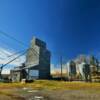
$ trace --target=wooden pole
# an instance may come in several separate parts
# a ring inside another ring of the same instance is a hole
[[[63,77],[63,70],[62,66],[63,68],[62,63],[62,55],[60,58],[61,70],[61,80],[64,80],[62,79]]]

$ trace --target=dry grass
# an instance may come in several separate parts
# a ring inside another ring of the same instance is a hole
[[[1,90],[0,93],[0,97],[3,96],[4,99],[6,95],[6,98],[10,98],[6,100],[12,100],[10,99],[17,100],[26,100],[24,98],[18,95],[13,94],[13,92],[9,91],[5,90],[7,91],[3,90]],[[2,99],[0,99],[0,100],[1,100]]]
[[[79,82],[66,82],[60,81],[62,82],[58,81],[46,81],[40,80],[42,81],[37,81],[33,84],[30,85],[34,88],[37,88],[49,89],[53,90],[55,89],[58,90],[84,90],[82,89],[87,90],[91,90],[89,89],[93,90],[91,89],[95,90],[99,90],[100,92],[100,83],[93,83]]]
[[[82,89],[86,90],[93,89],[100,90],[100,83],[93,83],[79,82],[70,82],[56,81],[52,81],[42,80],[38,80],[32,83],[20,84],[22,83],[0,83],[0,90],[3,89],[17,88],[30,87],[34,89],[48,89],[55,90],[53,89],[67,90],[81,90],[79,89],[83,90]]]
[[[59,92],[58,95],[62,90],[62,98],[63,96],[64,95],[64,98],[69,92],[67,94],[63,91],[69,90],[67,91],[71,91],[70,93],[67,97],[70,96],[71,98],[75,96],[78,97],[75,100],[80,97],[82,97],[86,98],[85,95],[83,96],[77,94],[76,92],[79,91],[81,91],[78,93],[85,94],[83,93],[87,94],[87,97],[90,97],[91,94],[100,94],[100,83],[93,83],[77,82],[72,82],[56,81],[40,80],[38,80],[32,83],[23,84],[19,83],[0,83],[0,96],[3,95],[8,96],[6,97],[10,97],[14,100],[23,100],[25,99],[18,94],[25,93],[25,92],[26,91],[22,91],[18,92],[20,89],[21,91],[24,87],[33,89],[34,90],[42,90],[53,91],[57,91],[54,94],[58,91]],[[19,90],[17,91],[16,91],[17,88]],[[71,94],[72,93],[73,91],[73,94]],[[86,99],[81,99],[84,100]],[[23,94],[25,95],[27,94]],[[47,95],[49,95],[48,93]],[[1,98],[0,100],[2,100]],[[64,94],[65,93],[65,96]]]

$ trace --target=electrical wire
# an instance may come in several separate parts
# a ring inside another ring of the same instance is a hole
[[[27,45],[21,41],[19,40],[18,40],[12,36],[0,30],[0,33],[5,36],[19,43],[25,47],[27,47]],[[33,48],[30,49],[30,50],[37,55],[38,58],[39,54],[34,48]],[[42,59],[40,60],[47,61],[47,58],[45,57],[44,58],[40,58]],[[34,51],[35,52],[33,52],[33,51]]]

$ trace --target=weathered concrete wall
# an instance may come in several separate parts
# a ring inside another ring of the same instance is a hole
[[[12,70],[11,73],[11,78],[12,82],[19,82],[21,79],[21,72],[20,71],[16,71]]]
[[[41,48],[35,45],[32,47],[30,47],[27,53],[26,58],[26,66],[28,67],[36,65],[39,65],[39,59],[40,53],[39,55],[40,49]]]
[[[48,51],[46,47],[46,43],[38,39],[34,38],[33,38],[31,42],[31,45],[27,54],[26,59],[26,65],[29,69],[34,70],[35,69],[39,70],[39,79],[48,79],[50,76],[50,58],[51,56],[50,51]],[[35,67],[36,66],[38,67]]]

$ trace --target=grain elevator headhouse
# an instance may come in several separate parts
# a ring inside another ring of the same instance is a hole
[[[50,77],[50,51],[47,49],[46,44],[45,42],[41,41],[41,40],[34,37],[33,38],[31,41],[31,44],[26,56],[26,67],[25,68],[28,74],[28,78],[31,79],[35,78],[42,79],[49,79]]]

